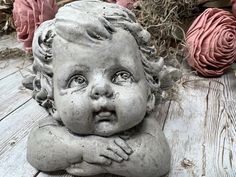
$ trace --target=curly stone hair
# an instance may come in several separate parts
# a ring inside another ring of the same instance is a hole
[[[32,48],[33,48],[34,61],[33,68],[35,75],[33,82],[33,96],[40,104],[48,110],[50,114],[54,113],[56,109],[53,96],[53,72],[52,61],[54,60],[53,53],[53,39],[58,36],[69,42],[78,44],[89,45],[89,43],[98,43],[102,40],[109,40],[119,27],[131,33],[138,45],[142,57],[142,61],[147,81],[152,93],[156,96],[156,105],[160,100],[162,92],[172,86],[176,77],[176,69],[167,67],[164,65],[164,61],[161,57],[157,57],[155,48],[150,44],[150,34],[137,22],[134,14],[129,10],[118,5],[104,2],[97,0],[79,0],[66,5],[60,9],[53,20],[44,22],[37,30],[34,36],[33,44]]]

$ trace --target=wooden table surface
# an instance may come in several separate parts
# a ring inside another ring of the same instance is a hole
[[[171,170],[168,177],[236,177],[236,139],[236,100],[236,78],[234,72],[232,71],[219,78],[205,79],[189,74],[184,75],[182,79],[178,82],[175,88],[176,92],[172,100],[162,104],[159,107],[159,114],[157,118],[161,125],[171,147],[172,155]],[[26,144],[29,131],[37,121],[47,116],[45,110],[38,105],[31,97],[31,91],[26,90],[21,84],[22,79],[30,72],[32,61],[27,59],[18,57],[18,58],[0,59],[0,177],[72,177],[63,173],[51,174],[51,175],[40,172],[31,166],[26,160]],[[6,47],[14,48],[20,46],[12,36],[4,36],[0,38],[0,51],[5,50]]]

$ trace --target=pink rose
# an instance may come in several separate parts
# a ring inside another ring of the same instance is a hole
[[[15,0],[14,5],[13,13],[13,17],[15,21],[15,23],[17,34],[17,39],[22,42],[24,43],[24,49],[28,52],[30,52],[32,47],[32,43],[34,32],[41,23],[47,20],[53,19],[58,9],[57,5],[55,1],[56,0]]]
[[[186,41],[188,49],[189,54],[188,61],[189,65],[193,67],[199,73],[204,76],[209,77],[219,76],[223,74],[226,69],[233,63],[236,57],[236,18],[229,12],[221,9],[213,8],[209,8],[204,11],[200,16],[198,16],[189,29],[186,35]]]
[[[106,0],[111,3],[115,3],[119,5],[120,5],[129,9],[133,9],[133,6],[135,2],[135,0]]]

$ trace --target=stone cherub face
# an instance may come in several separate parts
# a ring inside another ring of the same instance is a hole
[[[34,70],[36,74],[34,81],[34,97],[42,106],[46,108],[55,119],[60,120],[74,133],[87,135],[92,134],[103,136],[109,136],[129,129],[140,123],[154,107],[162,93],[162,79],[165,87],[169,77],[165,69],[163,59],[156,57],[156,51],[153,46],[149,44],[150,38],[150,34],[137,22],[133,13],[126,9],[114,4],[110,4],[95,0],[90,1],[82,0],[70,4],[60,9],[57,14],[54,20],[46,22],[40,26],[35,35],[33,43],[34,65]]]
[[[55,36],[53,48],[54,56],[53,66],[54,70],[54,96],[55,104],[61,119],[65,126],[75,133],[82,134],[94,134],[102,136],[109,136],[129,129],[140,123],[143,119],[146,113],[147,104],[152,101],[149,98],[150,89],[146,80],[143,67],[141,60],[141,55],[137,44],[133,36],[126,31],[119,29],[113,35],[111,40],[105,40],[98,44],[94,44],[91,46],[85,46],[65,41]]]

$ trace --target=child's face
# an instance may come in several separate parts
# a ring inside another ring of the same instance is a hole
[[[108,136],[130,129],[142,121],[145,115],[148,98],[148,87],[137,44],[132,35],[123,30],[120,30],[114,34],[112,40],[103,41],[98,45],[93,44],[91,47],[82,46],[77,44],[69,43],[59,38],[55,38],[53,49],[55,58],[53,63],[54,71],[54,97],[57,110],[65,126],[75,133],[82,134],[94,134],[102,136]]]

